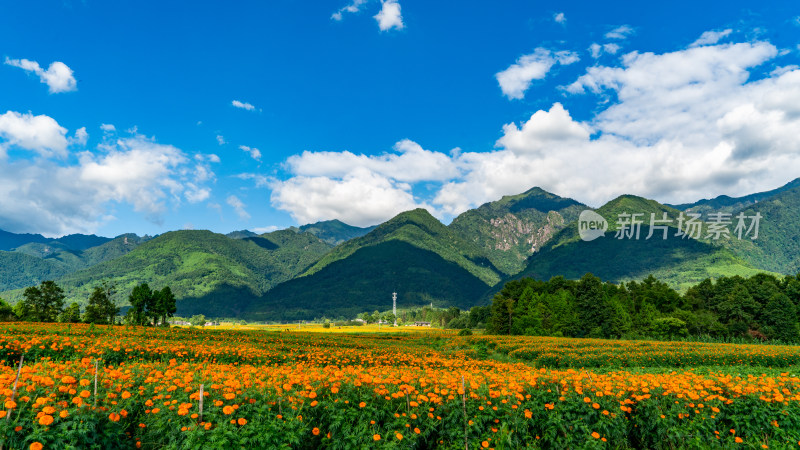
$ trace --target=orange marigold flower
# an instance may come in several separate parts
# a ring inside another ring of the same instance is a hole
[[[239,418],[237,421],[238,425],[243,426],[247,424],[248,423],[246,419],[242,418]]]
[[[229,415],[233,413],[234,412],[234,408],[230,406],[225,406],[223,409],[223,413],[227,415]]]
[[[29,446],[30,450],[42,450],[43,448],[43,444],[37,441],[38,442],[34,442]]]
[[[116,413],[112,413],[107,417],[113,422],[118,422],[120,419],[120,415]]]
[[[593,438],[598,439],[600,438],[600,434],[596,432],[592,432],[591,435]]]
[[[743,442],[742,438],[738,437],[736,437],[735,440],[736,443],[741,443]]]
[[[379,441],[381,438],[380,434],[374,434],[373,436],[373,440],[375,441]]]
[[[47,426],[53,423],[54,419],[51,415],[42,415],[39,419],[38,423],[41,425]]]
[[[59,414],[60,417],[63,418],[64,418],[68,417],[69,413],[67,410],[62,410]]]
[[[17,404],[17,403],[11,400],[7,400],[4,405],[6,409],[12,409],[16,408]]]
[[[395,435],[397,439],[401,441],[403,439],[403,435],[402,434],[398,432],[399,433],[395,433],[397,434]]]
[[[487,448],[489,447],[489,443],[486,441],[482,441],[481,445],[483,448]]]
[[[84,398],[88,398],[91,394],[88,390],[84,390],[80,392],[80,397]]]
[[[319,428],[316,427],[312,429],[312,434],[316,436],[319,435],[320,431]]]
[[[362,408],[364,408],[366,405],[366,403],[362,401],[362,402],[359,403],[359,407]]]

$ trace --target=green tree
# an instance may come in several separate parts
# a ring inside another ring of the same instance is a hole
[[[59,322],[66,323],[81,323],[80,308],[77,302],[73,302],[60,314],[59,318]]]
[[[54,281],[43,281],[38,287],[34,286],[28,288],[24,291],[22,300],[23,306],[19,309],[24,315],[23,320],[42,322],[55,322],[58,318],[64,307],[64,302],[65,296],[63,291]]]
[[[153,293],[152,291],[147,283],[143,283],[133,288],[128,300],[131,306],[127,312],[126,317],[126,322],[132,325],[148,325],[148,320],[147,307],[154,304]]]
[[[672,317],[666,317],[653,320],[653,332],[657,338],[672,340],[678,337],[682,337],[687,336],[688,332],[685,321]]]
[[[796,319],[796,309],[792,301],[787,295],[780,293],[775,293],[770,299],[764,309],[764,322],[768,337],[772,339],[780,339],[781,341],[795,343],[798,339],[798,327]]]
[[[166,286],[160,290],[154,292],[155,302],[154,301],[155,309],[154,314],[163,326],[168,326],[167,321],[167,317],[172,317],[177,310],[176,305],[176,299],[169,286]]]
[[[206,318],[204,315],[200,314],[201,315],[195,315],[190,318],[188,320],[191,325],[196,326],[204,326],[206,322]]]
[[[0,321],[13,321],[17,320],[16,315],[12,306],[10,305],[4,300],[0,297]]]
[[[118,309],[112,301],[110,297],[114,292],[114,287],[104,282],[103,286],[95,287],[89,297],[88,302],[84,314],[84,322],[88,323],[103,324],[113,324],[118,311]]]

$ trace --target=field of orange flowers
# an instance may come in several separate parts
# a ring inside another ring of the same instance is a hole
[[[537,338],[461,337],[445,334],[323,334],[317,333],[111,327],[49,324],[0,324],[0,385],[5,403],[0,415],[0,439],[4,448],[330,448],[339,449],[362,448],[783,448],[800,445],[800,379],[791,367],[780,369],[799,349],[767,346],[759,358],[748,345],[719,350],[720,354],[737,353],[751,367],[732,366],[707,370],[667,369],[661,352],[695,351],[706,356],[685,355],[688,360],[724,366],[726,359],[710,359],[715,350],[680,344],[623,342]],[[616,354],[635,350],[641,354],[618,359],[619,367],[600,371],[581,369],[581,354]],[[565,357],[556,368],[516,361],[515,353],[551,347]],[[626,360],[640,366],[651,351],[654,369],[624,368]],[[506,354],[504,363],[483,354],[486,348]],[[22,369],[16,366],[24,354]]]

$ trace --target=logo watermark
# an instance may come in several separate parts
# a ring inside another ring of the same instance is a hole
[[[735,236],[739,240],[747,238],[755,241],[758,236],[760,221],[763,217],[758,211],[753,215],[747,215],[740,213],[734,217],[729,213],[709,213],[704,222],[700,213],[680,213],[676,219],[670,218],[664,211],[659,218],[655,213],[649,213],[649,221],[646,221],[646,213],[630,213],[624,212],[617,215],[615,239],[624,239],[639,240],[644,234],[640,232],[642,225],[649,225],[645,240],[660,236],[663,241],[667,239],[671,230],[675,230],[674,237],[680,237],[684,239],[703,239],[718,240],[723,238],[730,239]],[[585,210],[580,213],[578,224],[578,229],[581,239],[585,241],[591,241],[599,237],[603,237],[608,227],[607,220],[592,210]],[[730,227],[734,225],[735,218],[735,225],[732,231]]]
[[[599,237],[603,237],[608,227],[606,219],[597,213],[591,210],[585,210],[580,213],[578,222],[579,234],[582,240],[587,241],[591,241]]]

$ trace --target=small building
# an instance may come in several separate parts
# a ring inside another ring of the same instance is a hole
[[[431,326],[431,322],[424,322],[418,321],[413,323],[415,324],[413,325],[420,327],[429,327]]]

